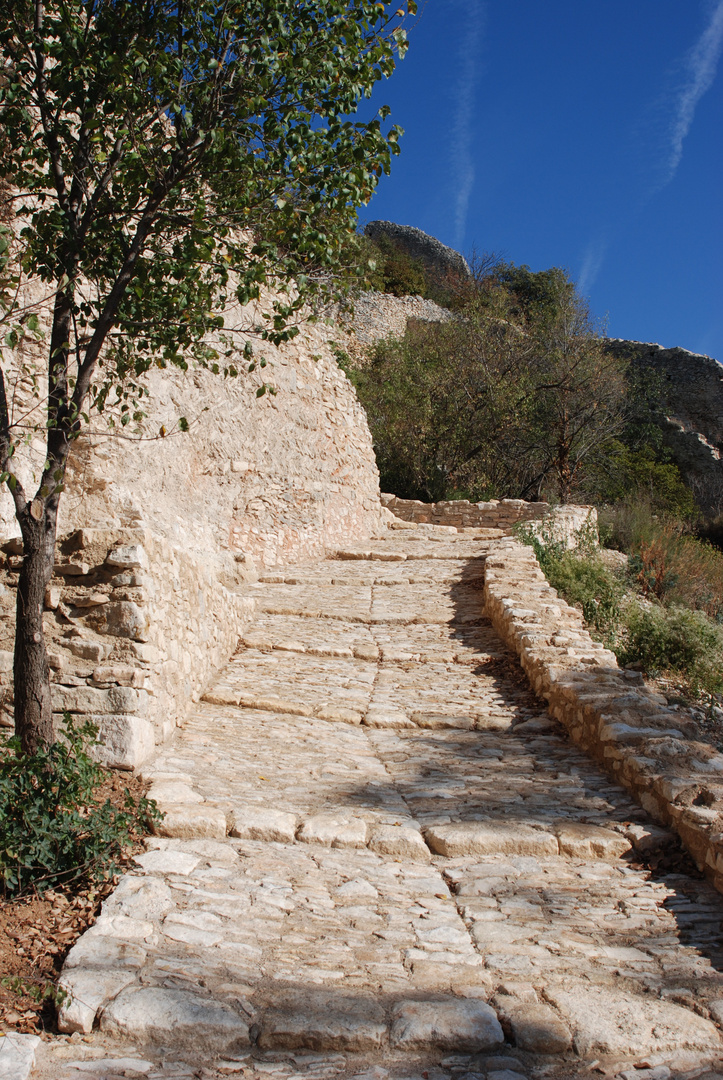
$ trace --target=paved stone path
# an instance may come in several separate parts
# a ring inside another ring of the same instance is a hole
[[[400,527],[379,540],[312,567],[285,570],[249,587],[263,612],[245,634],[239,651],[173,742],[148,769],[171,835],[154,838],[70,956],[64,978],[73,996],[62,1017],[72,1034],[41,1046],[33,1076],[45,1080],[130,1076],[321,1080],[333,1077],[517,1080],[541,1077],[624,1075],[624,1080],[711,1076],[723,1063],[717,1023],[723,1021],[721,898],[704,882],[682,872],[645,870],[643,850],[675,849],[674,841],[569,742],[531,694],[519,670],[481,614],[481,586],[489,540],[482,531]]]

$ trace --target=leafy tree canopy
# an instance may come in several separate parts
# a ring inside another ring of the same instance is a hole
[[[4,371],[0,383],[0,472],[12,490],[26,554],[19,592],[15,679],[16,719],[43,698],[37,686],[26,694],[28,662],[48,688],[42,626],[25,627],[23,611],[37,610],[37,555],[46,580],[52,569],[58,503],[70,444],[91,407],[119,403],[126,422],[143,387],[136,380],[153,365],[186,367],[191,359],[234,376],[244,356],[232,348],[223,356],[209,344],[209,333],[221,329],[226,304],[266,298],[265,285],[274,286],[275,296],[244,331],[279,342],[294,335],[300,306],[328,288],[359,206],[367,201],[398,150],[399,128],[382,129],[388,108],[365,123],[353,118],[359,105],[405,50],[404,16],[416,8],[359,0],[0,0],[0,189],[11,202],[16,233],[21,226],[23,271],[47,283],[53,310],[48,342],[47,397],[40,429],[47,429],[47,457],[37,494],[24,491],[16,474],[13,454],[28,430],[10,412]],[[49,718],[49,693],[41,711]],[[23,736],[26,750],[37,744]]]

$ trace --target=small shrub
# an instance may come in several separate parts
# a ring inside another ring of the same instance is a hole
[[[578,538],[578,547],[569,551],[562,542],[557,540],[545,529],[536,530],[523,526],[515,531],[521,540],[531,546],[548,581],[564,598],[567,602],[580,608],[587,624],[606,640],[613,634],[619,621],[624,590],[622,581],[599,559],[591,530],[586,528]]]
[[[146,833],[149,820],[159,821],[161,817],[155,802],[141,799],[136,802],[127,790],[124,809],[114,808],[108,799],[102,803],[95,795],[106,774],[89,756],[88,746],[97,737],[97,730],[90,722],[77,727],[71,716],[66,713],[60,740],[30,756],[21,752],[19,740],[12,738],[0,741],[0,886],[7,895],[17,895],[34,890],[41,894],[52,886],[75,881],[94,881],[106,879],[114,873],[126,849],[137,836]]]
[[[679,607],[664,608],[655,604],[645,607],[633,602],[627,607],[625,622],[617,652],[621,664],[637,664],[650,674],[671,673],[682,675],[693,691],[705,691],[710,694],[719,693],[723,688],[723,632],[702,612]]]
[[[681,521],[653,513],[650,504],[642,500],[630,500],[605,513],[603,519],[610,545],[630,554],[629,568],[634,583],[644,596],[653,597],[665,604],[672,604],[702,611],[717,621],[723,620],[723,553],[710,543],[689,534]]]

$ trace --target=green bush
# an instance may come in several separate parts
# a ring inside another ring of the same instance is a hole
[[[523,525],[516,532],[523,542],[533,547],[540,566],[549,582],[567,602],[580,608],[588,625],[594,628],[606,641],[612,637],[619,622],[624,589],[623,582],[601,561],[590,536],[578,536],[578,548],[570,550],[544,530],[538,533]]]
[[[627,609],[625,623],[617,651],[619,661],[623,664],[637,664],[650,674],[671,673],[681,675],[694,691],[703,690],[711,694],[723,691],[723,632],[704,613],[680,607],[663,608],[657,605],[645,607],[633,602]]]
[[[22,753],[16,737],[0,741],[0,886],[6,895],[17,895],[34,890],[41,894],[49,888],[74,881],[96,881],[108,878],[114,873],[124,852],[137,836],[147,831],[148,821],[158,821],[162,818],[154,801],[134,800],[126,789],[125,809],[117,809],[107,800],[101,802],[95,795],[106,774],[89,756],[88,747],[97,737],[97,729],[89,722],[77,728],[70,715],[66,713],[60,740],[32,755]]]
[[[668,515],[656,514],[644,498],[626,501],[600,515],[610,544],[629,554],[629,568],[631,579],[644,596],[654,598],[667,605],[676,605],[702,611],[714,620],[723,621],[723,553],[715,546],[688,533],[683,522]]]

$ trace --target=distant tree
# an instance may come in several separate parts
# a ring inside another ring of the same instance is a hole
[[[458,316],[447,324],[411,323],[404,339],[382,341],[372,348],[366,360],[349,369],[369,417],[383,486],[399,495],[435,501],[452,497],[486,498],[497,496],[568,500],[579,490],[595,462],[619,434],[625,419],[624,363],[606,354],[586,307],[563,271],[547,271],[541,294],[530,288],[531,299],[525,301],[494,273],[482,273]]]
[[[209,333],[223,326],[222,312],[230,293],[243,305],[257,298],[268,283],[280,297],[254,331],[277,342],[293,336],[296,313],[327,281],[356,222],[355,209],[367,202],[397,149],[399,129],[381,130],[387,108],[365,124],[348,119],[406,48],[400,10],[393,5],[361,0],[0,0],[0,181],[11,186],[12,216],[22,227],[24,272],[42,279],[53,298],[41,426],[46,432],[46,460],[36,493],[26,491],[18,478],[16,460],[28,429],[11,412],[4,369],[0,378],[0,471],[13,496],[25,550],[18,588],[14,675],[16,731],[26,752],[53,741],[49,674],[42,620],[45,588],[53,569],[58,507],[70,448],[90,410],[121,401],[122,422],[132,419],[143,373],[153,366],[186,368],[191,361],[235,375],[241,356],[222,357],[208,343]]]

